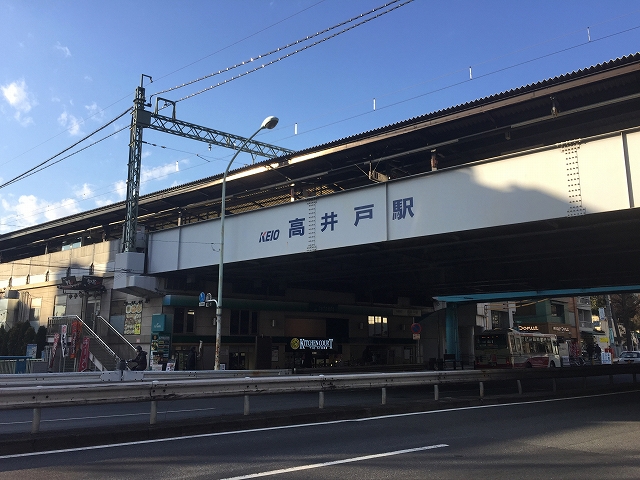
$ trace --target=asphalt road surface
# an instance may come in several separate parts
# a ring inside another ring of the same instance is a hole
[[[170,439],[20,455],[0,455],[0,480],[29,479],[183,479],[236,479],[255,478],[306,479],[348,478],[352,480],[403,479],[596,479],[601,478],[640,479],[640,392],[632,391],[548,400],[532,400],[511,404],[489,405],[360,419],[210,434]]]
[[[133,425],[145,426],[149,424],[150,403],[134,403],[94,405],[79,405],[71,407],[43,408],[41,414],[40,432],[59,432],[62,436],[65,431],[81,428],[85,429],[113,426],[129,427]],[[158,402],[158,424],[196,419],[207,421],[212,418],[244,414],[244,397],[193,399]],[[280,395],[250,396],[250,415],[268,412],[310,410],[318,408],[319,400],[317,393],[298,393]],[[381,389],[326,392],[324,405],[328,408],[361,406],[373,407],[381,404]],[[18,410],[0,410],[0,439],[9,435],[31,432],[33,414],[32,409]],[[387,388],[387,405],[433,399],[433,386]],[[465,399],[478,398],[480,392],[476,385],[441,385],[440,398]],[[485,382],[485,393],[489,396],[517,393],[516,383],[510,382]],[[558,392],[579,392],[583,384],[583,378],[558,379]],[[551,391],[550,380],[529,380],[523,384],[525,393]],[[589,388],[607,387],[609,380],[608,376],[589,378]],[[633,381],[631,375],[617,375],[614,380],[614,384],[629,384]]]

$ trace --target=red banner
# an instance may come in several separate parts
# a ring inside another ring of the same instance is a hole
[[[53,344],[50,354],[49,365],[49,369],[52,370],[56,353],[60,339],[60,334],[55,332]]]
[[[80,360],[78,366],[78,371],[81,372],[88,370],[89,353],[90,337],[84,337],[82,343]]]

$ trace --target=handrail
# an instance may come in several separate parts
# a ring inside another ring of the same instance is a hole
[[[102,320],[103,323],[108,326],[109,329],[114,333],[125,343],[130,346],[133,351],[134,351],[135,353],[136,349],[133,344],[132,344],[112,325],[105,319],[101,316],[97,314],[96,318]]]
[[[120,362],[120,358],[100,337],[100,336],[95,333],[79,316],[75,315],[64,315],[66,316],[49,317],[49,321],[59,319],[74,319],[79,321],[83,326],[83,331],[87,331],[90,335],[98,341],[98,342],[107,352],[114,360],[116,366]]]

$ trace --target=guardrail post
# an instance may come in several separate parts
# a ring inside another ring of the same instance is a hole
[[[33,409],[33,413],[32,426],[31,433],[34,434],[39,432],[41,416],[41,408],[38,407]]]
[[[386,387],[383,387],[382,390],[382,396],[381,403],[382,405],[386,405]]]
[[[518,392],[521,396],[523,392],[521,380],[519,379],[517,379],[517,382]]]
[[[157,421],[157,401],[152,399],[151,403],[150,414],[150,425],[155,425]]]
[[[484,382],[479,382],[479,384],[480,398],[483,399],[484,397]]]
[[[439,400],[439,388],[438,384],[434,384],[434,400],[437,401]]]
[[[244,416],[249,415],[250,411],[250,399],[249,395],[244,395]]]
[[[324,407],[324,393],[325,392],[321,391],[319,393],[319,409],[323,409]]]

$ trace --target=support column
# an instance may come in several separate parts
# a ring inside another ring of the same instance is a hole
[[[456,360],[460,360],[458,328],[457,304],[448,302],[446,308],[446,353],[455,355]]]

